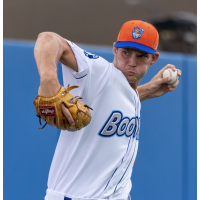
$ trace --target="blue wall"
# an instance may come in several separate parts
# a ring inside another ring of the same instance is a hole
[[[155,200],[159,199],[166,200],[193,200],[197,199],[197,160],[196,162],[197,152],[196,140],[197,134],[197,60],[196,56],[177,54],[171,54],[161,53],[160,57],[156,64],[151,67],[140,84],[148,82],[162,67],[169,63],[173,64],[183,72],[180,78],[180,83],[176,91],[167,94],[159,98],[149,100],[142,103],[140,141],[138,155],[133,169],[132,180],[132,189],[131,194],[132,200]],[[33,103],[37,93],[40,82],[36,65],[33,54],[34,43],[28,42],[21,42],[4,40],[4,82],[3,89],[4,107],[3,111],[4,119],[3,123],[4,127],[4,200],[18,199],[23,200],[27,200],[44,199],[47,184],[48,173],[60,131],[47,125],[44,130],[39,130],[39,123]],[[86,50],[97,54],[112,62],[113,57],[111,48],[84,46],[80,46]],[[62,83],[61,66],[58,63],[58,74],[61,85]]]

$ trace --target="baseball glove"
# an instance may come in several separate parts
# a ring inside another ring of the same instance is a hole
[[[80,101],[77,99],[83,99],[80,97],[75,97],[71,94],[68,92],[71,90],[78,87],[79,86],[73,86],[69,87],[66,89],[62,86],[59,92],[54,96],[48,97],[40,96],[38,95],[34,101],[34,105],[36,109],[37,115],[35,116],[39,117],[39,121],[41,126],[41,117],[45,122],[46,120],[46,123],[41,129],[45,127],[47,123],[52,126],[56,126],[58,129],[72,131],[76,131],[86,126],[90,123],[91,119],[91,114],[89,110],[91,108]],[[63,102],[66,107],[67,107],[73,118],[75,122],[74,126],[70,125],[67,119],[64,115],[61,109],[61,105]]]

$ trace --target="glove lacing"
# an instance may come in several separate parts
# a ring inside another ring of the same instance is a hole
[[[41,126],[42,125],[41,120],[41,116],[37,114],[35,115],[39,118],[39,122]],[[42,126],[44,127],[38,129],[43,129],[47,124],[47,122]]]

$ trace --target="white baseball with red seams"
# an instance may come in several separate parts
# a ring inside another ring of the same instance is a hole
[[[70,41],[67,41],[74,53],[78,66],[78,72],[74,71],[70,68],[62,64],[63,80],[65,88],[68,84],[80,87],[71,91],[72,95],[82,97],[83,103],[94,109],[91,112],[92,119],[89,125],[79,131],[73,132],[62,130],[59,138],[49,173],[48,184],[48,192],[45,200],[54,200],[50,196],[57,193],[73,199],[127,199],[129,195],[132,186],[131,181],[132,168],[137,154],[139,140],[140,120],[140,109],[141,105],[138,93],[134,91],[121,71],[116,68],[113,64],[98,56],[85,51]]]
[[[166,69],[163,73],[163,78],[171,76],[172,78],[172,80],[167,83],[169,84],[174,84],[177,80],[178,78],[177,71],[178,70],[174,71],[170,68]]]

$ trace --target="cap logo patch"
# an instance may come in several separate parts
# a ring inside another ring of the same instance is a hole
[[[134,39],[138,39],[142,37],[142,35],[145,30],[141,28],[139,28],[138,26],[133,28],[135,29],[132,31],[132,35]]]

